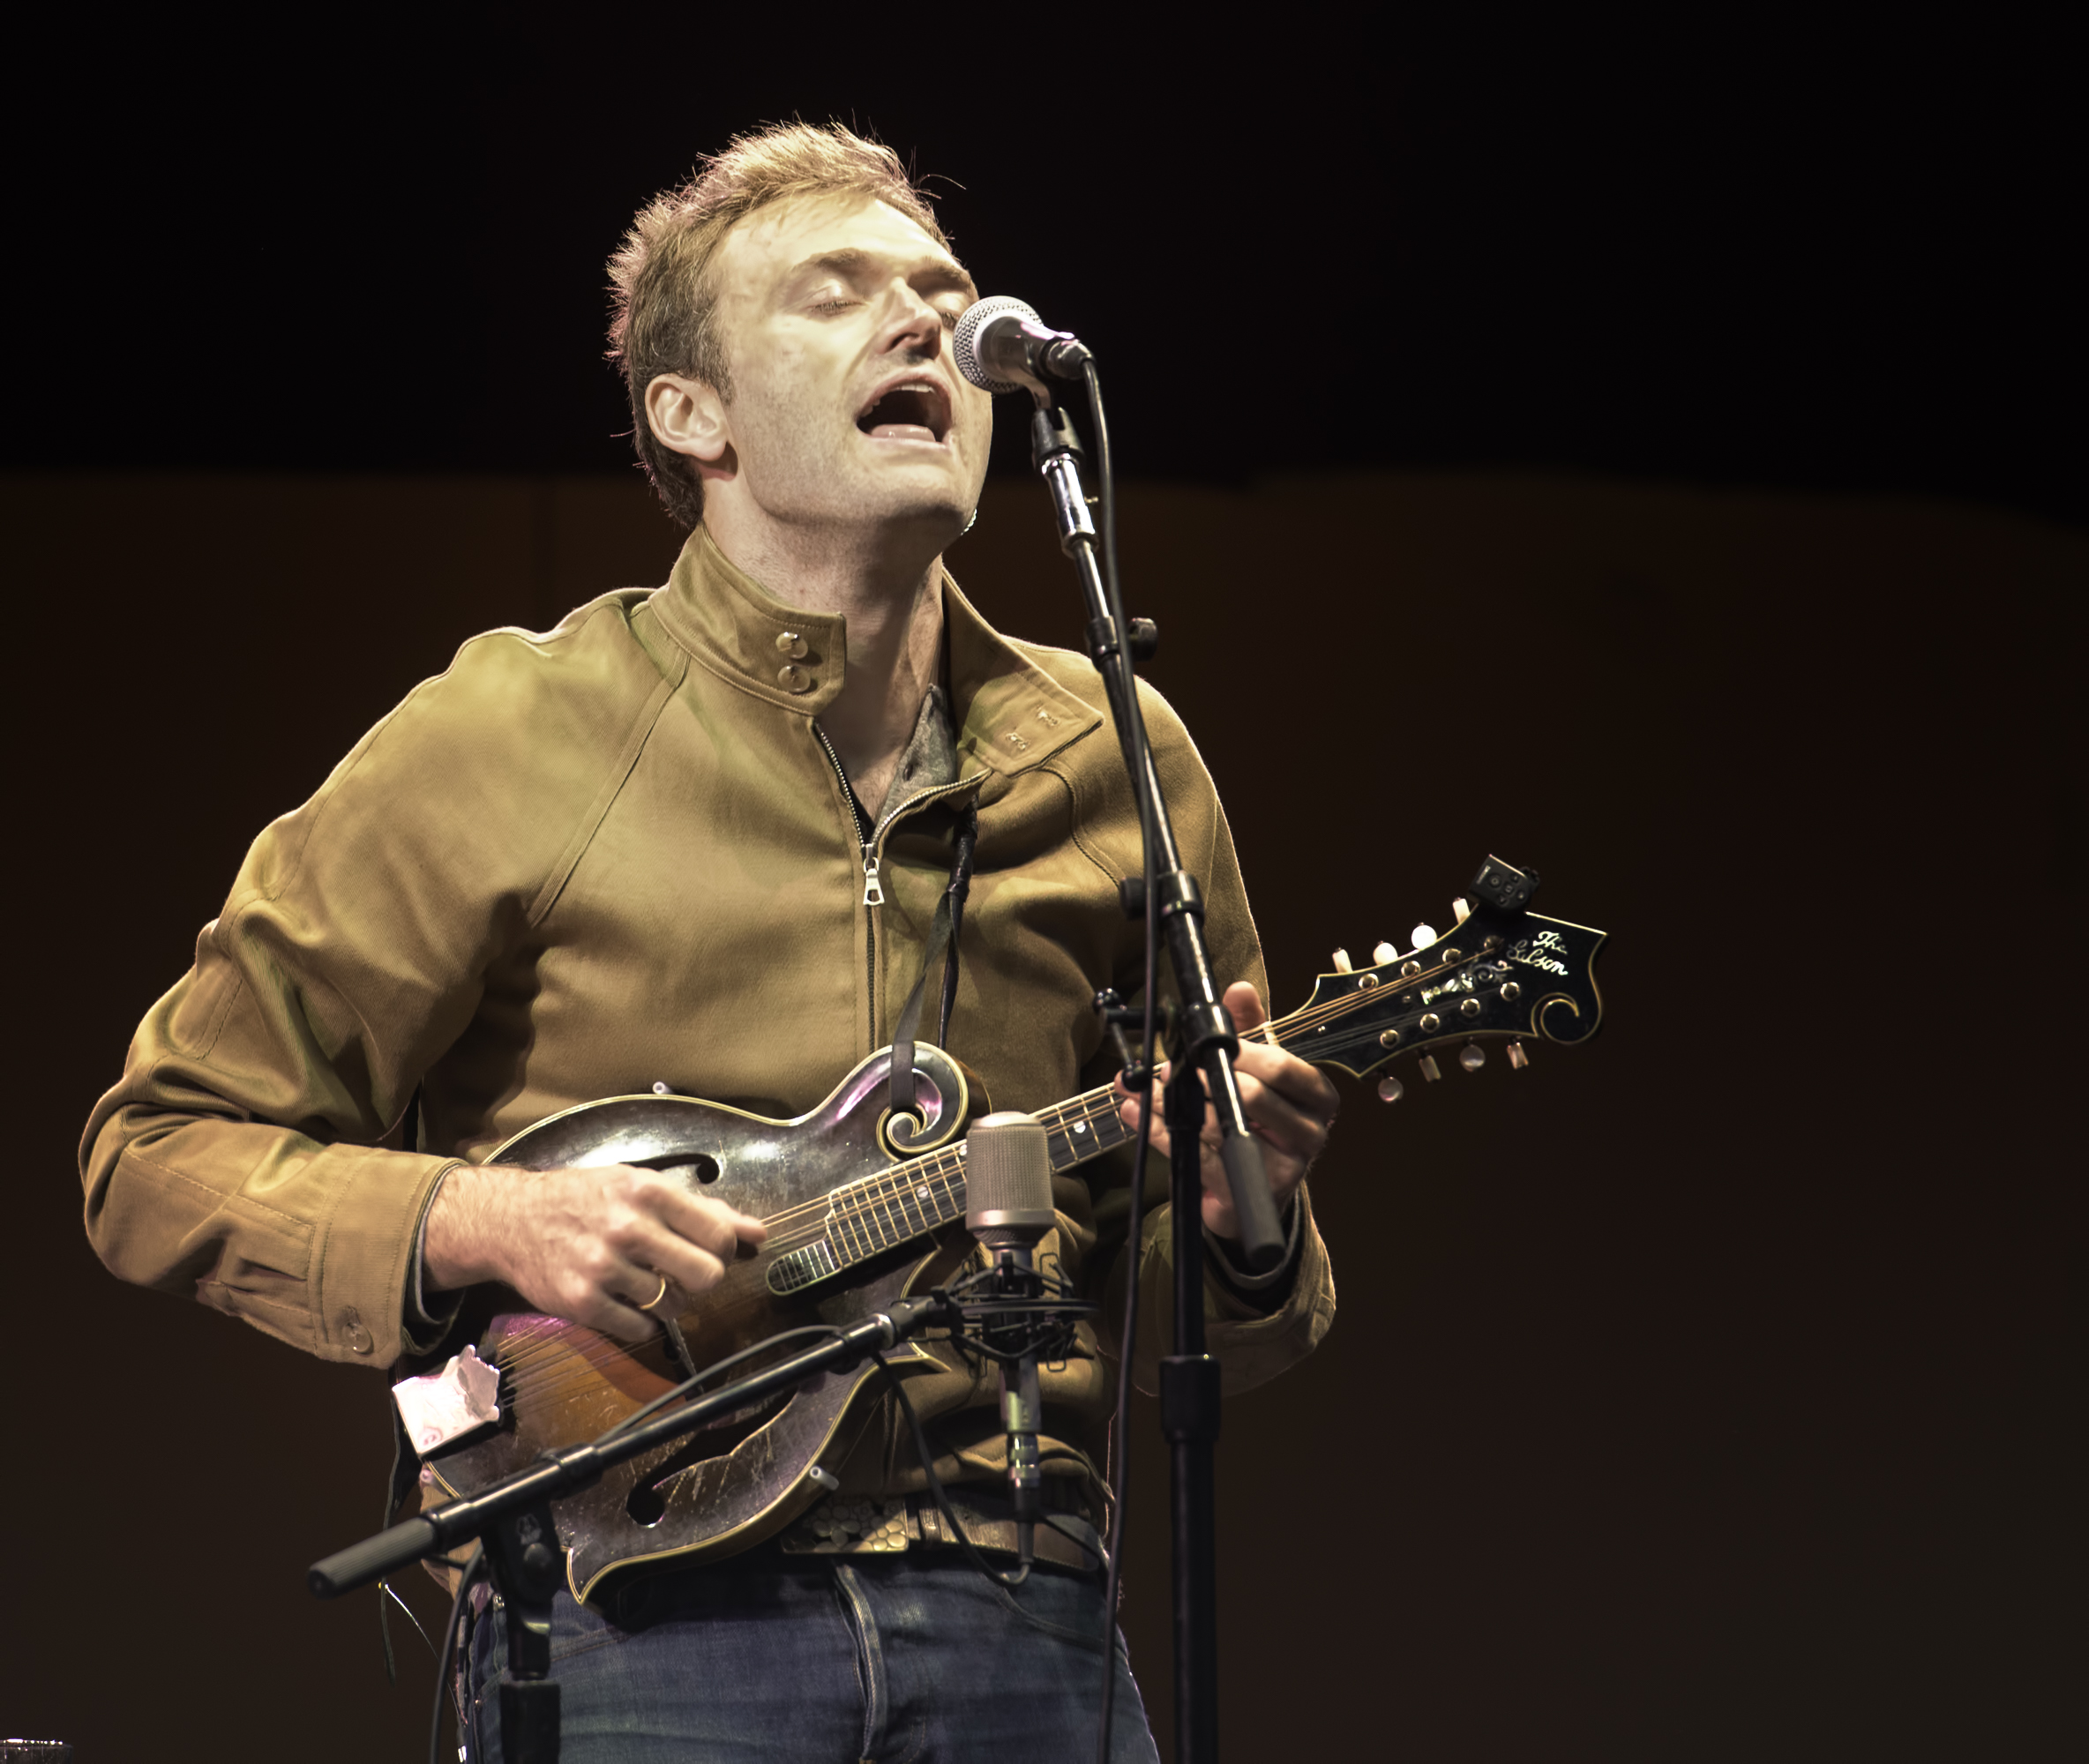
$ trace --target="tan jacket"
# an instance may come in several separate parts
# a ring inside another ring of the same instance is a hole
[[[256,840],[221,916],[199,934],[194,968],[146,1014],[118,1083],[95,1107],[80,1151],[90,1238],[109,1268],[129,1281],[186,1293],[318,1356],[385,1364],[418,1349],[407,1321],[418,1224],[439,1174],[559,1109],[654,1083],[782,1117],[805,1111],[890,1035],[951,866],[950,818],[942,805],[897,817],[875,841],[884,904],[866,908],[863,856],[844,789],[813,722],[843,683],[842,619],[788,609],[734,567],[699,530],[663,590],[606,595],[541,636],[507,628],[476,638],[360,742],[312,799]],[[1038,1109],[1106,1079],[1112,1065],[1089,1000],[1100,985],[1137,990],[1139,944],[1114,890],[1139,861],[1135,818],[1098,682],[1085,657],[1001,639],[947,582],[947,649],[963,796],[976,792],[980,831],[950,1043],[1000,1108]],[[1178,719],[1149,691],[1143,700],[1185,862],[1205,886],[1216,970],[1266,983],[1227,829],[1209,779]],[[1210,1343],[1233,1387],[1257,1383],[1308,1352],[1330,1323],[1335,1297],[1325,1252],[1307,1216],[1297,1283],[1272,1316],[1212,1286]],[[1057,1178],[1063,1265],[1094,1289],[1121,1239],[1124,1172],[1106,1159]],[[917,1403],[974,1476],[1000,1462],[992,1387],[956,1370],[909,1381]],[[1112,1398],[1105,1365],[1079,1356],[1045,1380],[1046,1419],[1065,1469],[1099,1462]],[[843,1481],[865,1492],[920,1485],[912,1449],[891,1424],[869,1428]],[[1145,1235],[1141,1384],[1167,1342],[1165,1207]],[[423,1086],[423,1151],[391,1148],[416,1084]]]

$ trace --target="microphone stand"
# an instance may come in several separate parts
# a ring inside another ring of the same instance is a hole
[[[703,1426],[713,1418],[827,1371],[842,1370],[932,1326],[962,1321],[952,1302],[940,1293],[900,1300],[836,1336],[611,1435],[552,1453],[477,1492],[438,1506],[318,1562],[308,1570],[307,1586],[317,1597],[332,1598],[424,1558],[449,1555],[462,1543],[478,1538],[506,1617],[509,1670],[500,1689],[503,1758],[510,1764],[557,1764],[559,1750],[559,1693],[550,1675],[551,1609],[565,1574],[550,1502],[592,1486],[610,1468]]]
[[[1216,1541],[1213,1461],[1220,1411],[1220,1368],[1204,1349],[1201,1139],[1208,1096],[1221,1125],[1220,1155],[1239,1222],[1243,1259],[1257,1273],[1277,1267],[1285,1249],[1259,1146],[1247,1127],[1232,1062],[1239,1043],[1213,982],[1198,884],[1182,867],[1141,714],[1119,622],[1097,557],[1097,537],[1080,477],[1082,444],[1040,382],[1032,381],[1032,456],[1051,492],[1063,552],[1075,564],[1089,609],[1089,650],[1104,684],[1144,826],[1148,873],[1137,908],[1127,890],[1127,911],[1158,916],[1177,985],[1164,1113],[1172,1140],[1171,1178],[1175,1351],[1161,1361],[1161,1416],[1172,1458],[1176,1745],[1178,1764],[1215,1764],[1217,1754]]]

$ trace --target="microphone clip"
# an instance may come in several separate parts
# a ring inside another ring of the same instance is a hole
[[[1031,451],[1034,467],[1042,474],[1051,461],[1066,458],[1077,467],[1086,461],[1085,449],[1066,411],[1052,402],[1048,393],[1039,392],[1039,402],[1031,417]]]
[[[1061,1363],[1074,1344],[1077,1325],[1096,1316],[1100,1309],[1095,1303],[1072,1297],[1069,1285],[1055,1273],[1026,1265],[1017,1252],[1003,1248],[991,1266],[973,1269],[936,1295],[947,1300],[951,1342],[967,1360],[1013,1366],[1030,1357],[1049,1364]]]
[[[1127,1033],[1127,1028],[1144,1028],[1144,1006],[1127,1006],[1114,988],[1105,988],[1095,995],[1090,1006],[1104,1023],[1120,1062],[1121,1073],[1127,1089],[1140,1090],[1150,1075]],[[1119,886],[1128,918],[1143,918],[1145,910],[1143,878],[1128,878]],[[1163,1001],[1156,1012],[1157,1044],[1164,1044],[1172,1034],[1173,1005]]]

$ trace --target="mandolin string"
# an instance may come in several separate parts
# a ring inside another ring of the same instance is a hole
[[[880,1241],[896,1227],[902,1234],[890,1242],[904,1242],[955,1216],[953,1179],[962,1179],[963,1148],[948,1147],[852,1183],[814,1200],[780,1210],[764,1222],[773,1228],[767,1247],[778,1254],[827,1236],[828,1222],[837,1218],[872,1241],[873,1250],[891,1245]],[[1118,1102],[1112,1087],[1099,1087],[1039,1113],[1047,1128],[1070,1136],[1078,1128],[1092,1126],[1117,1112]],[[1320,1006],[1306,1006],[1264,1026],[1279,1035],[1346,1014],[1372,1001],[1375,989],[1360,988]],[[571,1350],[565,1342],[531,1341],[504,1363],[512,1370],[525,1370],[540,1356],[555,1357]],[[918,1198],[921,1187],[939,1184],[947,1192],[935,1198],[952,1211],[925,1227],[908,1216],[909,1208],[925,1220]],[[1442,968],[1407,978],[1419,984],[1446,970]],[[1098,1134],[1095,1153],[1108,1149]]]
[[[534,1332],[527,1351],[507,1358],[497,1352],[497,1361],[510,1375],[520,1375],[539,1367],[557,1364],[575,1357],[584,1358],[591,1366],[601,1367],[625,1357],[626,1348],[595,1331],[560,1322],[549,1330]]]
[[[923,1225],[929,1214],[918,1201],[921,1189],[928,1186],[939,1208],[955,1208],[954,1185],[963,1178],[965,1154],[962,1143],[911,1159],[768,1216],[763,1222],[772,1228],[765,1247],[777,1254],[827,1237],[830,1221],[849,1226],[871,1246],[850,1259],[909,1241],[957,1216],[954,1209]],[[591,1344],[576,1343],[567,1325],[555,1325],[529,1332],[514,1351],[496,1357],[520,1391],[526,1384],[533,1395],[543,1395],[546,1377],[582,1381],[602,1367],[627,1357],[625,1347],[590,1330]],[[1309,1005],[1266,1023],[1249,1034],[1282,1046],[1284,1037],[1339,1019],[1379,1000],[1377,987],[1359,987],[1318,1005]],[[1117,1114],[1119,1103],[1112,1085],[1097,1088],[1038,1113],[1048,1131],[1071,1135]],[[1404,977],[1403,991],[1426,984],[1461,964],[1449,962]],[[1081,1162],[1131,1138],[1128,1128],[1122,1138],[1104,1145],[1101,1133]],[[588,1362],[585,1371],[569,1364],[576,1356]]]
[[[879,1240],[898,1229],[896,1242],[906,1242],[956,1215],[955,1186],[965,1177],[965,1145],[941,1147],[771,1215],[768,1247],[779,1253],[825,1237],[830,1222],[850,1224],[877,1249],[891,1245]],[[610,1366],[628,1365],[632,1349],[595,1330],[577,1330],[562,1323],[530,1329],[512,1353],[496,1355],[517,1401],[549,1401],[573,1390],[598,1387]],[[1112,1086],[1100,1086],[1037,1113],[1045,1128],[1067,1137],[1118,1115],[1118,1097]],[[1377,1001],[1377,988],[1359,988],[1318,1006],[1307,1006],[1264,1024],[1263,1035],[1278,1038],[1339,1018]],[[928,1215],[919,1203],[920,1188],[929,1188],[939,1209],[951,1209],[928,1225],[914,1223]],[[1434,971],[1407,976],[1409,990],[1453,967],[1447,962]],[[1100,1131],[1089,1157],[1130,1139],[1128,1128],[1123,1137],[1104,1145]]]
[[[777,1216],[777,1220],[820,1213],[821,1225],[813,1237],[827,1235],[827,1221],[851,1226],[880,1249],[922,1234],[925,1228],[908,1216],[910,1207],[918,1214],[922,1176],[947,1181],[951,1174],[937,1154],[926,1158],[870,1176]],[[1309,1005],[1266,1023],[1258,1032],[1281,1047],[1286,1035],[1332,1021],[1377,1002],[1378,986],[1360,986],[1318,1005]],[[1089,1126],[1116,1110],[1119,1104],[1112,1088],[1104,1086],[1039,1114],[1048,1129],[1071,1134],[1077,1126]],[[1467,959],[1462,958],[1403,977],[1401,990],[1412,990],[1453,970]],[[779,1252],[811,1240],[794,1230],[771,1239]],[[896,1227],[901,1236],[887,1242],[887,1234]],[[1099,1136],[1094,1152],[1105,1151]]]
[[[909,1213],[921,1214],[919,1190],[924,1186],[947,1188],[963,1175],[963,1150],[949,1147],[861,1178],[812,1200],[781,1209],[763,1221],[771,1230],[766,1248],[779,1254],[826,1237],[830,1219],[859,1228],[877,1249],[889,1245],[876,1241],[898,1228],[902,1242],[956,1216],[955,1192],[933,1197],[950,1211],[926,1227],[916,1224]],[[1071,1134],[1114,1115],[1119,1105],[1112,1086],[1092,1089],[1038,1114],[1048,1131]],[[1318,1006],[1307,1006],[1263,1026],[1280,1036],[1340,1017],[1372,1003],[1376,989],[1359,989]],[[1410,978],[1410,986],[1424,983],[1448,969],[1449,965]],[[1113,1147],[1098,1143],[1091,1155]]]
[[[835,1208],[833,1193],[782,1211],[764,1222],[820,1216],[810,1227],[772,1233],[767,1246],[778,1252],[824,1237],[828,1221],[837,1210],[872,1240],[872,1250],[887,1246],[874,1238],[903,1227],[899,1242],[925,1234],[905,1215],[908,1205],[919,1214],[918,1190],[932,1184],[946,1191],[936,1198],[949,1212],[935,1224],[957,1216],[955,1185],[964,1176],[965,1156],[963,1146],[946,1147],[849,1185],[836,1193],[861,1190]],[[603,1368],[625,1359],[629,1349],[592,1330],[582,1335],[562,1323],[532,1329],[512,1352],[497,1353],[496,1359],[512,1380],[516,1394],[539,1399],[593,1383]],[[1039,1113],[1047,1128],[1068,1135],[1116,1117],[1119,1104],[1112,1088],[1101,1086]],[[1110,1149],[1098,1132],[1097,1151]]]
[[[773,1224],[795,1215],[827,1211],[838,1201],[859,1213],[868,1212],[865,1201],[879,1206],[896,1205],[916,1199],[921,1173],[942,1177],[951,1173],[928,1160],[951,1155],[945,1152],[863,1177],[814,1200],[785,1210],[767,1222]],[[1377,987],[1361,987],[1318,1006],[1309,1005],[1267,1023],[1250,1035],[1269,1032],[1281,1038],[1288,1034],[1329,1022],[1377,1001]],[[1116,1112],[1119,1103],[1112,1087],[1101,1087],[1037,1114],[1049,1131],[1072,1132],[1076,1125],[1086,1126]],[[1404,990],[1429,983],[1457,965],[1449,962],[1405,978]]]
[[[603,1372],[611,1365],[628,1363],[629,1349],[599,1334],[560,1324],[534,1330],[513,1355],[496,1354],[496,1360],[508,1375],[515,1399],[539,1401],[599,1385]],[[927,1176],[947,1187],[962,1178],[965,1159],[962,1145],[946,1148],[847,1185],[839,1192],[906,1183],[909,1200],[922,1183],[911,1178]],[[1070,1132],[1075,1125],[1089,1126],[1117,1115],[1118,1101],[1111,1087],[1099,1087],[1039,1114],[1050,1131]],[[821,1218],[810,1228],[771,1235],[767,1247],[780,1252],[826,1236],[831,1196],[784,1210],[764,1222],[818,1212]],[[881,1229],[887,1235],[900,1224],[887,1216],[882,1223],[859,1197],[838,1209],[867,1237]],[[910,1224],[893,1244],[925,1234]],[[893,1245],[871,1237],[870,1252]],[[948,1206],[959,1198],[954,1192],[944,1200]]]
[[[771,1247],[778,1246],[776,1230],[817,1215],[823,1222],[838,1203],[861,1215],[872,1206],[890,1207],[915,1200],[923,1177],[945,1180],[962,1174],[962,1148],[945,1148],[858,1179],[812,1200],[787,1207],[763,1220],[772,1230]],[[1038,1113],[1048,1131],[1070,1132],[1076,1124],[1085,1127],[1115,1112],[1119,1105],[1112,1087],[1104,1085]],[[1319,1006],[1309,1005],[1265,1024],[1256,1034],[1269,1030],[1279,1036],[1345,1015],[1374,1000],[1375,988],[1360,988]],[[1449,965],[1408,978],[1409,987],[1427,983],[1449,968]],[[812,1239],[792,1237],[784,1247]]]
[[[843,1187],[861,1189],[838,1208],[879,1249],[875,1238],[904,1226],[901,1241],[925,1234],[905,1214],[901,1200],[925,1219],[916,1196],[924,1185],[947,1212],[936,1224],[953,1217],[966,1162],[962,1146],[944,1148]],[[513,1351],[496,1355],[517,1396],[539,1400],[594,1382],[602,1368],[625,1358],[628,1349],[591,1330],[581,1334],[564,1325],[532,1329]],[[1117,1104],[1110,1088],[1099,1087],[1041,1114],[1055,1129],[1069,1132],[1077,1120],[1085,1126],[1115,1113]],[[820,1215],[811,1228],[772,1232],[767,1247],[781,1252],[822,1237],[834,1209],[832,1194],[782,1211],[765,1222],[773,1227],[781,1220]]]
[[[817,1215],[823,1221],[841,1196],[842,1204],[863,1212],[862,1201],[882,1205],[899,1201],[902,1193],[911,1200],[923,1176],[945,1179],[962,1173],[962,1152],[959,1147],[926,1154],[882,1172],[875,1172],[810,1200],[781,1209],[763,1221],[774,1230]],[[1376,1001],[1377,988],[1359,988],[1318,1006],[1309,1005],[1268,1022],[1252,1035],[1274,1032],[1279,1037],[1339,1018]],[[1038,1113],[1049,1131],[1069,1131],[1075,1122],[1086,1126],[1115,1111],[1119,1105],[1112,1087],[1104,1085]],[[1406,990],[1430,983],[1456,964],[1449,963],[1406,978]]]

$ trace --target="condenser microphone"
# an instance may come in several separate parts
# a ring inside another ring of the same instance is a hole
[[[1043,1292],[1032,1259],[1037,1245],[1056,1225],[1046,1130],[1031,1116],[1013,1112],[990,1114],[971,1125],[967,1141],[967,1227],[994,1260],[998,1289],[1006,1296],[1035,1298]],[[1019,1564],[1031,1562],[1035,1527],[1044,1517],[1038,1437],[1041,1407],[1036,1353],[1026,1350],[1015,1364],[1002,1364],[1001,1376],[1002,1410],[1007,1445],[1007,1481],[1017,1527]]]
[[[1049,329],[1030,305],[1013,296],[999,295],[979,299],[960,317],[953,340],[953,355],[959,371],[968,381],[992,393],[1044,389],[1045,380],[1079,381],[1092,353],[1070,333]]]
[[[1004,1248],[1018,1254],[1022,1266],[1029,1267],[1033,1249],[1056,1225],[1048,1145],[1044,1127],[1030,1115],[1010,1111],[989,1114],[973,1124],[968,1135],[966,1228],[997,1258]]]

